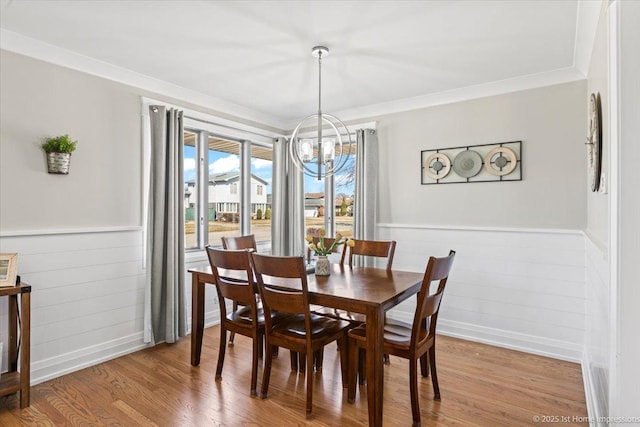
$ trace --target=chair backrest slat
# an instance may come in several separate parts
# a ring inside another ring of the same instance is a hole
[[[221,250],[208,246],[206,250],[215,280],[221,308],[226,310],[224,298],[229,299],[248,305],[255,305],[255,296],[253,275],[247,250]],[[221,274],[234,274],[230,277]]]
[[[347,253],[348,253],[348,265],[353,266],[353,256],[355,255],[379,257],[380,258],[387,258],[386,270],[391,270],[396,246],[396,241],[377,241],[369,240],[353,239],[354,243],[353,247],[345,245],[342,253],[341,264],[344,265]]]
[[[257,244],[256,246],[255,236],[253,234],[249,235],[235,237],[221,237],[223,248],[226,249],[231,250],[252,249],[257,250]]]
[[[272,310],[293,314],[308,313],[308,292],[304,259],[300,257],[278,257],[251,253],[251,260],[265,311]]]

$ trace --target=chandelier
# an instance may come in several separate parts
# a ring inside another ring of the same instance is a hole
[[[351,152],[352,142],[350,134],[343,122],[336,117],[322,112],[321,96],[322,82],[321,66],[323,57],[328,55],[329,49],[324,46],[314,46],[311,54],[318,59],[318,112],[302,119],[293,131],[289,148],[291,157],[296,167],[309,176],[315,177],[319,180],[334,175],[344,167]],[[305,133],[301,137],[301,131],[310,127],[315,129],[309,133]]]

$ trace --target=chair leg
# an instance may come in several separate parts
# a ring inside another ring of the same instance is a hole
[[[227,332],[223,325],[220,329],[220,335],[219,350],[217,366],[216,370],[215,379],[217,380],[221,379],[221,376],[224,362],[226,347],[226,340]]]
[[[272,358],[272,351],[267,339],[267,343],[265,347],[265,352],[263,376],[262,382],[261,397],[262,399],[266,399],[268,391],[271,370]]]
[[[277,358],[279,354],[279,347],[277,346],[273,346],[272,350],[273,354],[273,358]]]
[[[307,359],[305,354],[299,353],[298,354],[298,372],[302,372],[302,373],[306,372],[306,363]],[[313,368],[313,363],[312,366]]]
[[[290,350],[290,358],[291,370],[297,372],[299,369],[298,357],[298,353],[292,350]]]
[[[324,353],[323,348],[321,348],[314,353],[314,363],[315,371],[318,372],[322,372],[323,364],[323,357]]]
[[[314,373],[313,356],[313,352],[308,350],[305,356],[306,356],[306,412],[307,418],[311,417],[312,409],[313,385]]]
[[[419,404],[417,370],[417,359],[409,359],[410,369],[410,377],[409,381],[410,385],[410,394],[413,423],[414,426],[420,426],[420,413]]]
[[[440,401],[441,400],[438,382],[437,375],[436,367],[435,348],[435,343],[429,350],[429,357],[431,373],[434,392],[434,400]]]
[[[348,359],[349,352],[348,339],[345,333],[345,335],[337,341],[340,352],[340,362],[341,370],[342,388],[348,388],[348,369],[349,357]]]
[[[385,365],[389,365],[390,363],[390,358],[389,354],[384,354],[383,357],[383,362]]]
[[[254,397],[257,396],[257,383],[258,361],[259,357],[261,353],[263,342],[262,335],[263,334],[259,333],[254,337],[253,342],[252,367],[250,396]]]
[[[347,368],[348,380],[348,403],[354,403],[355,401],[356,388],[357,374],[359,370],[358,360],[359,358],[359,349],[354,339],[350,339],[352,340],[348,340],[348,364]]]
[[[426,352],[420,359],[421,373],[423,377],[428,377],[429,375],[429,361],[428,352]]]
[[[234,342],[235,334],[236,333],[232,331],[231,333],[230,331],[229,346],[233,346]],[[233,303],[233,311],[236,311],[238,308],[238,304],[235,300]]]
[[[366,352],[364,348],[358,348],[357,355],[358,353],[358,362],[357,369],[359,380],[359,385],[366,385]]]

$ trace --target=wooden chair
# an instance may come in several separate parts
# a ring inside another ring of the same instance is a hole
[[[220,325],[220,341],[216,376],[216,380],[221,379],[225,355],[226,341],[226,330],[252,338],[253,344],[251,386],[250,390],[251,396],[257,396],[257,371],[258,359],[262,353],[262,348],[265,325],[263,309],[259,308],[256,301],[255,284],[247,250],[236,251],[215,249],[211,247],[206,248],[214,277],[220,309],[221,320]],[[239,302],[240,307],[233,310],[230,314],[226,314],[226,299],[232,300],[234,304]],[[221,270],[240,272],[239,276],[244,278],[221,276]],[[271,324],[276,324],[286,316],[276,313],[270,313],[274,318],[270,320]]]
[[[235,237],[221,237],[222,245],[224,249],[229,250],[235,250],[252,249],[256,252],[257,248],[254,234],[250,235],[241,236]],[[233,345],[235,336],[235,332],[231,332],[229,340],[229,346]],[[238,308],[237,302],[233,302],[233,309],[235,312]]]
[[[348,252],[348,265],[353,266],[353,255],[378,257],[387,259],[386,269],[391,271],[396,245],[396,241],[380,241],[353,239],[354,243],[353,247],[344,244],[341,260],[341,265],[345,265],[345,260]]]
[[[424,377],[428,376],[427,359],[430,367],[434,392],[434,400],[440,400],[440,394],[437,377],[435,347],[437,319],[441,301],[445,287],[455,256],[455,251],[450,251],[449,256],[440,258],[430,257],[419,293],[412,325],[396,320],[386,320],[384,331],[384,352],[390,354],[410,360],[410,391],[413,422],[414,426],[420,426],[420,416],[417,375],[417,360],[421,360],[421,370]],[[348,401],[354,403],[356,390],[355,365],[358,362],[357,349],[366,348],[366,326],[362,325],[349,331],[349,378]],[[431,283],[438,280],[438,287],[434,293],[430,293]]]
[[[343,266],[348,258],[348,266],[353,266],[354,255],[359,256],[367,256],[379,258],[387,258],[386,270],[391,270],[393,263],[396,245],[396,241],[378,241],[358,239],[353,239],[354,243],[353,248],[345,244],[343,248],[340,264]],[[342,310],[332,309],[315,310],[317,313],[336,317],[341,319],[350,321],[353,326],[358,326],[365,322],[366,318],[363,314],[347,312]],[[359,372],[360,384],[365,384],[364,367],[364,353],[360,356],[362,363],[359,364]],[[384,355],[384,364],[390,364],[389,356],[386,352]]]
[[[265,314],[265,323],[266,351],[261,394],[261,398],[266,398],[269,385],[272,358],[271,354],[273,345],[289,349],[306,357],[306,407],[307,417],[312,413],[313,376],[313,354],[331,342],[338,341],[341,350],[341,362],[343,369],[343,386],[346,386],[346,370],[348,349],[346,345],[346,333],[349,323],[338,319],[312,314],[309,308],[308,289],[304,261],[303,257],[276,257],[251,253],[251,263],[256,276]],[[286,319],[276,324],[270,320],[272,311],[290,314]]]

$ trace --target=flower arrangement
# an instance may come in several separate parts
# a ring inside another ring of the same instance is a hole
[[[335,238],[331,244],[327,246],[325,242],[325,238],[326,232],[324,229],[319,229],[319,237],[317,243],[314,243],[314,239],[311,235],[307,235],[305,239],[309,244],[308,247],[318,256],[326,256],[332,253],[335,248],[343,244],[352,247],[354,246],[354,242],[352,239],[344,238],[340,233],[336,233]]]

